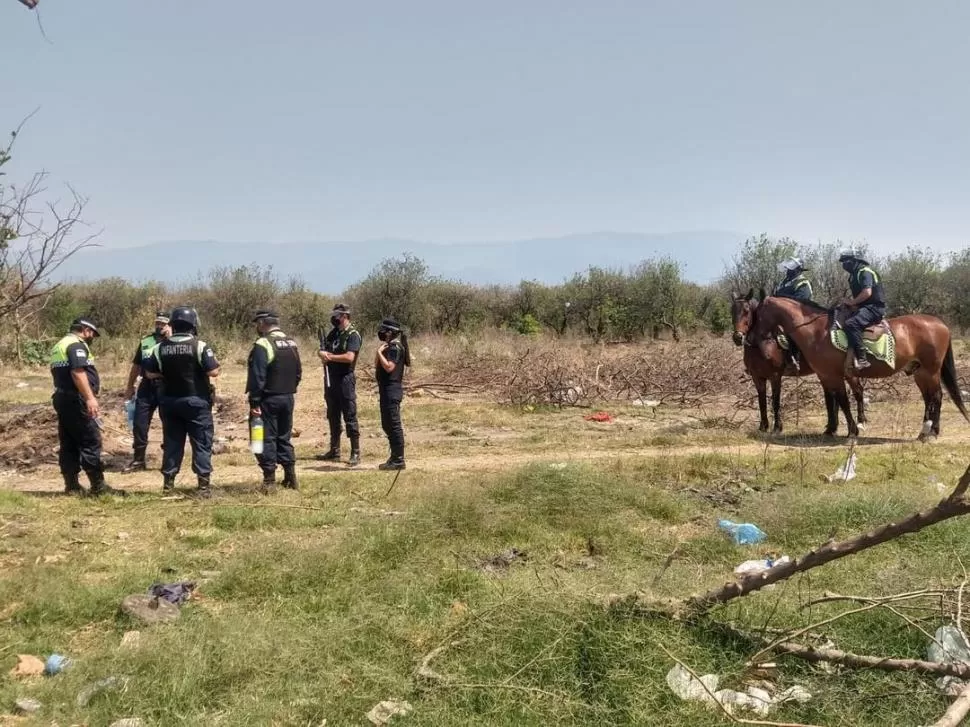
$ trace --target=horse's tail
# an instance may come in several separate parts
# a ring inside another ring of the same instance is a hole
[[[942,381],[950,397],[954,402],[967,421],[970,422],[970,417],[964,403],[962,393],[958,384],[952,347],[952,342],[949,342],[941,372]]]

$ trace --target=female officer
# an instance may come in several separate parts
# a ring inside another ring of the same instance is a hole
[[[382,427],[388,438],[390,446],[390,458],[378,467],[382,470],[405,470],[404,447],[404,435],[400,412],[400,407],[403,396],[402,380],[405,368],[411,364],[407,338],[396,321],[384,318],[379,327],[378,334],[381,343],[376,352],[375,359],[376,378],[378,386]]]

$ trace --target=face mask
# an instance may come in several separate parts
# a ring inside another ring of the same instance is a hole
[[[851,261],[844,261],[842,264],[842,268],[847,272],[851,272],[855,264]]]
[[[390,331],[384,330],[379,330],[377,335],[380,341],[386,342],[390,339],[391,335]]]
[[[332,316],[330,320],[332,326],[337,327],[340,325],[340,318],[336,316]]]

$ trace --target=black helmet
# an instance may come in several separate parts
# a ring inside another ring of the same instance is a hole
[[[194,308],[185,306],[179,306],[174,309],[170,317],[170,323],[174,331],[180,331],[189,330],[196,332],[199,325],[199,318],[197,312]]]

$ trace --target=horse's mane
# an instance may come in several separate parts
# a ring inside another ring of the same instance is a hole
[[[785,299],[790,301],[793,303],[817,312],[828,312],[832,309],[828,307],[812,301],[805,302],[791,298],[785,298],[782,296],[768,296],[777,300]]]

